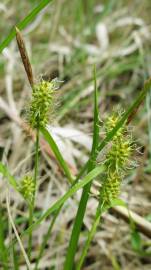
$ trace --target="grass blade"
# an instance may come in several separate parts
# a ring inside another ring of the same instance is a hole
[[[32,22],[39,12],[45,8],[51,1],[52,3],[52,0],[44,0],[40,2],[26,17],[20,22],[16,25],[19,30],[23,30],[30,22]],[[13,39],[15,37],[16,33],[15,26],[13,29],[8,35],[5,39],[0,45],[0,53],[6,48]]]
[[[47,141],[51,148],[57,160],[64,172],[68,179],[70,183],[73,183],[74,180],[71,174],[67,164],[64,159],[60,152],[58,147],[51,135],[46,128],[41,127],[40,130],[44,137],[46,141]]]
[[[91,186],[91,182],[89,182],[84,188],[82,193],[81,198],[76,216],[71,235],[69,246],[67,252],[64,268],[65,270],[69,270],[73,268],[73,264],[74,258],[76,251],[80,234],[81,229],[86,208],[89,196],[89,194]],[[89,162],[87,168],[88,168],[88,172],[95,168],[96,164],[97,150],[99,139],[99,119],[98,108],[97,91],[96,74],[96,70],[94,67],[94,117],[93,136],[93,140],[91,153]]]

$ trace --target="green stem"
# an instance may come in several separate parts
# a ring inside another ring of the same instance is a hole
[[[91,185],[91,183],[88,183],[84,188],[82,193],[80,202],[76,217],[72,232],[68,249],[65,263],[64,268],[64,270],[68,270],[73,269],[73,262],[77,247],[78,241],[79,238],[82,225],[85,212],[87,203],[89,197],[89,193]]]
[[[86,209],[87,204],[89,196],[91,186],[92,182],[89,182],[83,189],[83,190],[80,201],[74,224],[73,227],[69,245],[68,249],[65,263],[64,268],[64,270],[69,270],[73,269],[74,258],[76,251],[80,234]],[[95,168],[95,162],[97,154],[98,153],[94,151],[97,149],[93,146],[92,147],[92,153],[91,158],[87,164],[87,167],[88,173]],[[85,169],[85,167],[83,171],[81,174],[84,173]]]
[[[90,231],[89,232],[88,237],[83,249],[79,262],[77,266],[76,270],[78,270],[82,269],[82,266],[84,262],[85,258],[87,254],[87,252],[89,248],[91,242],[95,234],[97,227],[100,222],[100,220],[102,212],[100,206],[98,206],[95,217],[94,222],[92,226]]]
[[[39,128],[37,128],[36,136],[35,151],[35,163],[34,180],[35,189],[34,192],[32,202],[29,206],[29,226],[31,226],[33,222],[33,218],[35,203],[35,199],[37,183],[38,170],[39,158]],[[30,260],[32,245],[32,230],[29,234],[28,247],[28,254]]]
[[[15,246],[14,244],[12,248],[13,256],[13,262],[14,270],[19,270],[19,256],[17,255],[17,251],[15,250]]]
[[[47,242],[50,237],[53,227],[58,216],[60,212],[60,209],[61,211],[63,205],[61,205],[57,210],[55,213],[55,214],[48,228],[48,230],[45,236],[44,237],[42,244],[40,248],[40,249],[36,263],[34,270],[38,270],[38,266],[41,258],[45,249]]]
[[[6,270],[8,269],[8,256],[7,251],[5,246],[4,231],[4,224],[5,226],[2,214],[2,212],[0,209],[0,256],[1,264],[3,265],[3,269]]]

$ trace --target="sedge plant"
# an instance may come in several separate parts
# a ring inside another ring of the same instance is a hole
[[[38,218],[36,222],[26,230],[23,232],[21,236],[28,234],[33,230],[39,225],[50,215],[53,213],[63,205],[66,201],[69,198],[81,188],[88,184],[89,183],[96,177],[104,171],[104,167],[103,167],[99,165],[92,170],[79,182],[77,180],[77,183],[66,192],[62,197],[46,210],[40,218]],[[118,121],[115,126],[108,133],[103,141],[99,143],[98,147],[98,151],[101,151],[114,137],[118,131],[124,124],[125,123],[129,123],[136,112],[136,108],[138,108],[139,107],[148,91],[149,91],[151,83],[149,79],[145,84],[143,89],[140,93],[139,95],[133,103],[128,109],[118,120]],[[16,190],[16,185],[14,179],[8,172],[4,166],[1,166],[1,171],[5,177],[8,177],[8,179],[11,185],[13,185]],[[79,176],[80,179],[82,175],[87,169],[88,161],[87,163],[82,169],[78,176]],[[97,220],[99,223],[99,217],[98,218],[95,223],[97,226]],[[65,172],[63,165],[62,167],[62,164],[64,163],[60,163],[60,164]],[[100,216],[100,212],[99,210],[99,214],[97,215]],[[55,154],[58,153],[55,150]],[[55,149],[56,146],[52,148]],[[46,135],[45,138],[47,138]],[[50,142],[49,139],[48,142]]]
[[[101,141],[96,149],[97,154],[101,152],[106,145],[111,141],[118,137],[118,132],[120,135],[120,129],[124,129],[124,126],[129,124],[135,115],[138,109],[145,97],[151,86],[151,81],[149,78],[145,83],[142,91],[138,97],[134,102],[127,110],[123,115],[116,117],[111,117],[106,124],[106,130],[107,130],[105,139]],[[73,227],[70,240],[64,267],[64,270],[71,270],[74,266],[74,260],[80,235],[80,229],[82,225],[88,199],[90,187],[89,185],[89,189],[84,188],[83,191],[80,202],[83,202],[79,206],[75,221]],[[79,270],[83,262],[85,257],[90,243],[94,235],[100,219],[101,214],[105,205],[107,206],[106,201],[103,197],[103,202],[101,198],[96,213],[95,220],[89,235],[86,245],[84,249],[79,263],[78,268]],[[119,183],[121,182],[121,176],[113,174],[111,177],[114,178],[115,182],[114,183],[109,176],[104,183],[101,193],[106,197],[107,193],[110,193],[107,186],[111,186],[112,191],[110,196],[115,199],[119,193],[120,187]],[[131,148],[130,141],[128,141],[122,145],[124,152],[122,159],[119,158],[118,162],[113,161],[114,166],[118,169],[118,164],[126,162],[129,157],[130,151],[131,153]],[[116,153],[115,148],[118,146],[114,143],[112,151],[108,154],[107,161],[114,159],[115,155],[112,153]],[[91,163],[89,158],[89,160],[80,173],[80,178],[84,172],[88,169]],[[112,204],[109,203],[109,195],[108,198],[108,209]],[[119,157],[122,154],[120,153]]]
[[[40,128],[45,128],[48,122],[49,117],[52,113],[54,105],[55,90],[54,81],[49,82],[44,80],[41,80],[38,84],[34,84],[32,88],[32,96],[31,101],[29,105],[28,112],[28,122],[31,128],[36,130],[35,154],[35,167],[33,180],[34,184],[33,195],[31,202],[29,206],[30,214],[29,221],[29,225],[31,225],[33,221],[33,216],[35,201],[35,197],[37,186],[38,171],[39,165],[39,138]],[[29,237],[29,250],[28,254],[30,258],[30,256],[32,244],[32,232],[30,232]]]
[[[123,178],[127,172],[131,157],[133,149],[133,143],[131,135],[129,135],[125,123],[117,132],[112,141],[111,146],[105,157],[104,163],[105,167],[105,173],[100,191],[100,194],[98,198],[99,201],[95,216],[94,221],[90,230],[84,247],[79,261],[76,269],[79,270],[81,269],[89,247],[92,240],[95,234],[97,227],[100,222],[101,214],[113,205],[114,201],[119,198],[118,197],[120,193],[120,189]],[[120,117],[120,114],[116,112],[109,116],[105,122],[105,128],[106,134],[113,129],[116,125]]]
[[[46,125],[47,125],[50,117],[53,113],[54,106],[55,102],[55,96],[56,98],[55,92],[57,83],[55,79],[51,81],[46,81],[42,79],[37,83],[34,82],[33,73],[24,42],[21,34],[18,28],[16,28],[16,37],[18,46],[23,64],[30,84],[32,89],[32,96],[27,109],[27,121],[30,128],[35,131],[35,164],[34,173],[33,177],[28,175],[24,176],[20,182],[19,191],[23,196],[28,203],[29,209],[29,226],[31,226],[33,222],[34,211],[36,194],[39,163],[39,156],[40,138],[39,140],[40,132],[40,128],[47,136],[47,132],[45,132]],[[59,157],[59,161],[64,165],[65,171],[71,181],[71,177],[72,178],[66,165],[63,158],[60,158],[60,153],[51,136],[49,134],[49,139],[53,145],[54,151],[57,155]],[[50,234],[52,225],[50,224],[48,231],[41,247],[39,257],[37,261],[36,268],[38,265],[38,261],[42,255],[46,240]],[[32,244],[32,229],[29,234],[28,249],[28,257],[30,258],[31,254]]]
[[[20,236],[29,235],[28,250],[28,257],[31,258],[32,242],[32,231],[45,220],[49,215],[54,214],[54,215],[39,251],[39,257],[36,262],[35,269],[38,269],[38,265],[51,234],[55,221],[65,202],[76,193],[79,189],[83,189],[72,231],[64,266],[64,270],[69,270],[74,269],[74,260],[76,253],[82,225],[83,223],[92,182],[97,177],[103,177],[102,188],[101,186],[98,205],[92,228],[88,234],[88,238],[77,266],[77,270],[81,269],[91,241],[95,233],[103,211],[115,204],[120,192],[121,181],[126,173],[126,168],[133,149],[131,138],[128,134],[126,125],[131,121],[150,88],[151,84],[149,79],[145,84],[143,90],[124,114],[113,114],[106,120],[105,124],[106,138],[100,142],[99,133],[99,117],[97,97],[96,72],[94,68],[94,116],[93,141],[91,153],[88,161],[74,180],[69,168],[49,132],[47,131],[46,126],[49,120],[49,116],[52,112],[55,101],[55,92],[54,81],[49,82],[44,80],[36,83],[33,78],[32,69],[19,32],[18,33],[18,42],[23,62],[32,90],[32,97],[27,112],[27,120],[29,125],[35,132],[35,155],[34,174],[26,175],[22,177],[19,186],[16,182],[16,179],[9,173],[7,168],[2,164],[0,164],[0,171],[14,188],[15,190],[19,192],[28,203],[29,207],[29,227]],[[39,165],[40,132],[52,149],[56,157],[58,162],[69,182],[69,190],[43,213],[35,222],[34,216],[36,193],[38,185],[39,171],[38,173]],[[96,162],[98,155],[110,141],[111,147],[107,153],[104,162],[98,166]],[[2,250],[4,243],[3,237],[0,238],[0,249]],[[0,254],[4,261],[5,250]]]
[[[83,178],[82,175],[86,172],[88,165],[88,161],[79,174],[76,180],[76,183],[70,187],[68,191],[44,212],[40,217],[20,235],[21,239],[24,235],[28,235],[40,225],[44,220],[57,211],[59,211],[66,201],[76,193],[79,189],[83,188],[93,180],[104,172],[106,171],[107,163],[102,164],[98,165],[87,174]],[[123,115],[118,116],[118,119],[113,128],[107,133],[105,138],[98,144],[97,150],[97,154],[110,142],[112,142],[113,138],[116,138],[116,135],[123,125],[125,125],[131,121],[135,114],[138,108],[142,102],[150,88],[151,84],[151,80],[146,81],[142,91],[140,93],[136,99]],[[44,133],[45,137],[51,146],[52,143],[52,149],[61,167],[66,175],[70,175],[70,171],[66,171],[67,167],[63,165],[66,164],[58,149],[56,144],[52,140],[50,135],[50,139],[47,133],[45,129],[42,129],[42,133]],[[86,246],[88,246],[86,250],[83,254],[80,260],[80,264],[82,264],[87,252],[88,247],[90,242],[93,237],[98,224],[99,224],[100,217],[102,210],[99,203],[98,209],[96,215],[95,221],[90,232]],[[0,171],[2,175],[6,178],[11,186],[17,191],[19,191],[16,179],[10,174],[8,168],[0,162]],[[13,241],[10,245],[10,249],[14,245],[16,241]],[[104,182],[105,187],[108,182]],[[77,181],[79,176],[80,180],[81,181]],[[108,152],[108,160],[110,156]],[[111,206],[114,205],[113,201]],[[126,158],[128,157],[124,157],[124,159]],[[73,257],[75,256],[75,252]],[[23,195],[26,196],[26,194]],[[116,203],[119,204],[119,202]],[[26,185],[26,180],[25,183]],[[33,184],[32,187],[33,189]]]

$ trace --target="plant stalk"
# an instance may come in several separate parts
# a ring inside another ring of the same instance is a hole
[[[34,184],[35,188],[34,190],[32,202],[29,206],[29,226],[31,226],[33,222],[33,218],[35,203],[35,199],[37,184],[38,169],[39,161],[39,128],[37,128],[36,134],[35,151],[35,162],[34,179]],[[29,231],[28,249],[28,256],[30,260],[32,245],[32,229],[30,233]]]
[[[2,214],[2,212],[0,209],[0,257],[1,265],[3,265],[3,269],[6,270],[8,269],[8,256],[7,251],[5,246],[4,231],[4,222]]]
[[[46,235],[45,235],[41,246],[40,249],[37,259],[36,264],[34,270],[38,270],[38,266],[41,258],[43,254],[47,243],[49,239],[54,225],[57,218],[59,214],[61,209],[62,209],[62,204],[57,210],[55,213],[53,218],[48,228]]]
[[[96,212],[95,218],[90,231],[89,231],[87,240],[84,246],[79,262],[76,268],[76,270],[78,270],[82,269],[82,266],[84,262],[86,256],[91,242],[94,236],[97,229],[97,227],[100,222],[101,215],[102,213],[100,205],[99,205]]]

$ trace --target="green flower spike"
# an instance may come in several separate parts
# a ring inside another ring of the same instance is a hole
[[[110,132],[116,125],[122,115],[122,113],[119,113],[115,112],[110,116],[109,116],[105,122],[105,128],[106,134]],[[113,139],[117,139],[116,138],[121,136],[122,135],[123,135],[125,128],[123,125],[121,128],[120,127]]]
[[[121,177],[116,172],[109,172],[106,179],[104,181],[102,185],[101,192],[100,191],[101,201],[106,205],[110,205],[112,201],[118,197],[120,193]]]
[[[49,82],[44,80],[43,80],[38,84],[36,84],[33,86],[32,97],[29,108],[28,116],[28,120],[31,127],[34,128],[45,127],[47,124],[49,119],[49,115],[53,112],[54,96],[55,89],[54,82],[54,81]]]
[[[132,153],[133,148],[132,145],[132,139],[127,134],[128,132],[125,125],[123,125],[118,131],[116,135],[114,137],[112,141],[111,147],[106,155],[106,158],[104,162],[106,169],[105,179],[104,179],[100,193],[101,199],[102,202],[109,206],[111,205],[111,201],[115,199],[119,196],[122,179],[124,175],[126,172],[127,167],[126,167],[129,162],[130,157]],[[109,117],[108,118],[105,123],[105,126],[106,134],[111,131],[119,120],[121,116],[120,114],[116,113],[115,113]]]
[[[106,161],[105,162],[106,166],[112,170],[116,170],[117,172],[120,170],[124,170],[129,161],[130,156],[132,152],[132,144],[130,140],[130,139],[125,138],[121,136],[119,139],[118,136],[116,140],[114,139],[112,146],[109,152],[106,157]]]
[[[28,175],[27,175],[22,178],[19,186],[19,190],[20,192],[26,200],[30,203],[31,203],[34,195],[35,190],[35,186],[34,181],[32,177]]]

